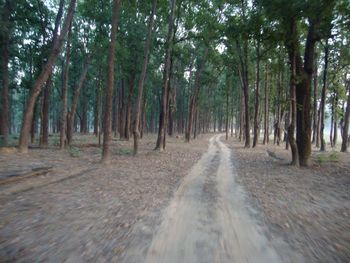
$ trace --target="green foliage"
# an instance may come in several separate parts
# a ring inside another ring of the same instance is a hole
[[[321,165],[326,163],[333,162],[339,162],[339,153],[338,153],[334,151],[332,153],[326,154],[322,153],[317,155],[316,159],[317,163]]]
[[[68,152],[71,157],[75,158],[79,157],[81,153],[79,149],[79,148],[73,146],[69,146],[68,151]]]

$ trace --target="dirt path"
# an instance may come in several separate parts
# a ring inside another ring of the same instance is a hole
[[[231,150],[220,141],[220,135],[216,135],[210,139],[209,148],[182,183],[165,213],[160,227],[151,244],[145,262],[272,262],[282,262],[282,258],[276,251],[285,253],[283,261],[301,262],[300,258],[293,260],[287,252],[288,248],[280,241],[272,243],[265,235],[266,229],[256,221],[252,215],[254,211],[247,201],[245,191],[235,180],[236,175],[235,168],[231,162]]]

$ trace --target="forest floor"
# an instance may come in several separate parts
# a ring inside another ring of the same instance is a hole
[[[156,139],[154,135],[146,136],[140,143],[140,154],[136,157],[132,155],[132,140],[128,141],[114,140],[112,150],[112,164],[105,168],[99,163],[101,156],[101,149],[97,147],[96,140],[92,135],[75,137],[75,146],[65,152],[51,146],[47,149],[31,149],[28,154],[22,155],[15,153],[0,153],[0,175],[17,170],[41,167],[54,167],[49,173],[7,183],[5,178],[0,178],[0,262],[116,262],[121,260],[131,240],[138,239],[149,244],[161,219],[160,214],[169,202],[181,180],[206,150],[211,135],[204,135],[190,144],[183,143],[183,138],[168,138],[166,152],[160,153],[153,150]],[[134,226],[142,221],[143,228],[135,234]],[[52,138],[53,143],[57,143],[57,138]]]
[[[350,154],[331,150],[330,145],[327,152],[320,153],[317,149],[313,149],[312,154],[313,166],[308,168],[295,168],[289,165],[291,158],[290,150],[284,150],[285,145],[278,146],[274,145],[259,145],[254,149],[245,149],[238,140],[230,138],[228,144],[233,151],[232,159],[237,163],[239,180],[247,190],[259,212],[258,215],[269,227],[272,238],[281,237],[294,249],[302,254],[307,262],[350,262]]]
[[[142,262],[146,259],[150,262],[160,262],[167,257],[170,243],[193,259],[193,251],[201,251],[202,262],[210,262],[211,254],[205,254],[218,244],[223,258],[215,258],[215,262],[226,262],[234,258],[239,261],[261,262],[262,257],[252,252],[232,255],[225,245],[239,244],[246,249],[252,244],[265,248],[267,243],[273,259],[275,251],[285,254],[282,263],[289,259],[293,262],[350,262],[350,222],[349,217],[350,201],[350,155],[332,152],[320,153],[313,151],[313,167],[299,169],[289,166],[290,152],[281,147],[260,145],[255,149],[244,149],[241,143],[231,137],[227,143],[222,136],[220,141],[210,133],[188,144],[183,143],[183,138],[168,138],[167,151],[163,153],[153,151],[156,137],[152,135],[146,136],[141,142],[139,156],[133,157],[132,152],[132,141],[113,140],[113,162],[107,167],[100,165],[101,149],[97,147],[97,139],[90,135],[76,136],[74,146],[66,151],[61,151],[51,145],[48,149],[33,148],[24,156],[10,150],[6,153],[0,151],[0,262]],[[14,181],[8,176],[11,172],[50,166],[49,172]],[[202,238],[197,247],[191,247],[180,243],[182,235]],[[191,222],[198,222],[199,229],[209,230],[203,235],[193,230]],[[223,225],[237,229],[233,234],[222,230]],[[213,213],[219,215],[220,223],[213,225]],[[236,235],[237,240],[233,241],[228,236]],[[57,145],[57,138],[53,137],[51,142]],[[249,238],[245,238],[244,231],[249,231]],[[180,212],[174,214],[174,207]],[[180,227],[174,227],[172,221]],[[169,229],[170,236],[164,229]],[[269,247],[270,242],[274,248]]]

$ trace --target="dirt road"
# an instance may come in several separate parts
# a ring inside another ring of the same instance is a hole
[[[301,258],[294,255],[282,241],[271,241],[266,236],[267,229],[254,218],[254,209],[250,206],[244,190],[235,179],[236,175],[235,168],[231,162],[231,150],[220,141],[220,135],[216,135],[210,139],[209,148],[182,183],[163,216],[162,224],[153,239],[147,254],[146,262],[203,262],[302,262]]]

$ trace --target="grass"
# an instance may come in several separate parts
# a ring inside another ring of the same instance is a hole
[[[119,155],[125,155],[123,156],[131,155],[133,154],[133,150],[129,149],[122,148],[118,148],[114,153],[114,154]]]
[[[334,151],[329,154],[321,154],[317,155],[316,160],[318,164],[323,164],[329,162],[339,162],[339,153],[338,153]]]
[[[71,157],[72,157],[76,158],[80,156],[80,151],[77,147],[71,146],[70,146],[68,150],[69,153]]]

